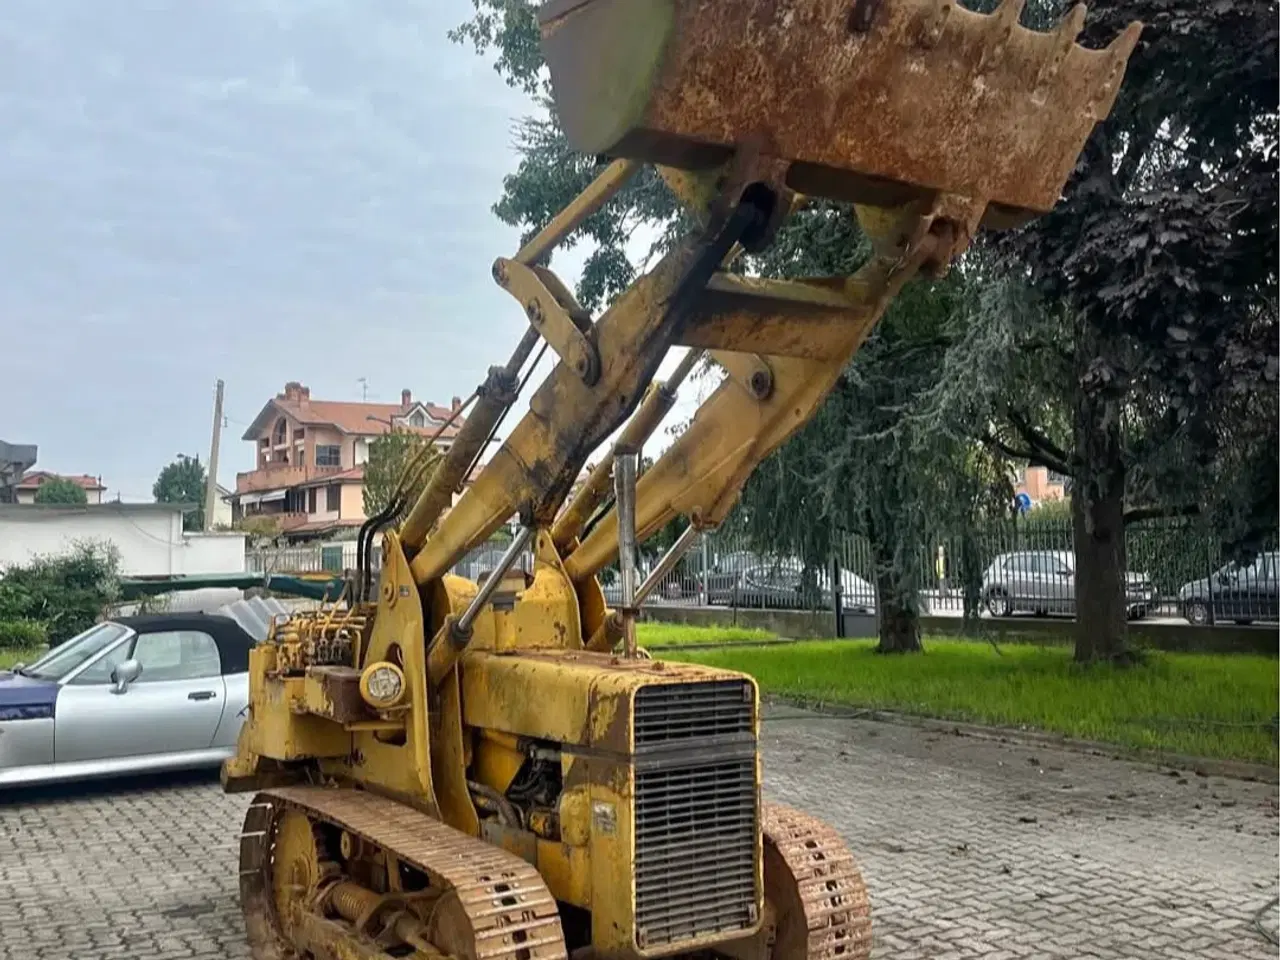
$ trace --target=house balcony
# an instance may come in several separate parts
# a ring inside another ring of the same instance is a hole
[[[252,471],[237,473],[236,486],[236,493],[240,494],[293,487],[341,473],[345,468],[341,466],[319,466],[311,465],[301,466],[284,463],[268,463],[266,466]]]

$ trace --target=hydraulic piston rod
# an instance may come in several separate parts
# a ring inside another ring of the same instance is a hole
[[[636,652],[635,630],[637,577],[636,562],[635,494],[636,482],[637,454],[630,450],[616,452],[614,466],[615,492],[618,519],[619,563],[622,597],[619,613],[622,619],[622,637],[626,657],[634,657]]]
[[[455,620],[447,623],[432,644],[427,656],[427,671],[430,682],[434,685],[439,683],[448,673],[469,642],[472,634],[472,627],[479,614],[489,602],[501,582],[527,545],[533,532],[531,527],[522,527],[516,534],[494,569],[486,579],[461,615]]]

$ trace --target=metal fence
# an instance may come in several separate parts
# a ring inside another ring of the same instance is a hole
[[[1034,515],[962,536],[940,538],[921,550],[909,572],[922,613],[940,616],[1075,616],[1075,583],[1072,527],[1067,517],[1039,518]],[[721,530],[699,536],[690,550],[662,579],[645,602],[656,606],[707,606],[740,609],[827,610],[874,614],[877,604],[875,567],[870,544],[862,537],[845,537],[831,556],[814,563],[757,551],[743,535]],[[1126,608],[1131,619],[1171,618],[1198,624],[1272,622],[1280,620],[1280,555],[1274,542],[1243,565],[1227,559],[1201,525],[1173,519],[1132,525],[1126,532]],[[255,572],[342,570],[355,568],[356,546],[350,542],[249,552],[248,569]],[[497,565],[510,540],[502,537],[476,547],[453,566],[454,573],[476,580]],[[600,579],[606,598],[614,604],[622,598],[616,568],[601,570]],[[645,544],[638,559],[642,579],[656,564],[662,551]],[[518,563],[530,571],[532,560],[527,549]]]

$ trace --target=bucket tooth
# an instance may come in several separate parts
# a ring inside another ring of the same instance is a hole
[[[883,0],[852,5],[846,0],[552,0],[539,9],[543,53],[550,69],[556,112],[572,147],[582,152],[624,157],[690,171],[719,169],[745,144],[783,163],[786,187],[805,195],[890,207],[943,192],[990,204],[986,226],[1006,226],[1051,210],[1094,124],[1109,113],[1142,25],[1133,23],[1104,50],[1087,49],[1076,43],[1085,16],[1078,6],[1052,32],[1033,31],[1017,23],[1025,0],[1005,0],[991,15],[972,12],[952,0]]]

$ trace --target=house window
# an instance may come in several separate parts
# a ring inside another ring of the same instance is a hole
[[[295,441],[299,441],[304,439],[305,433],[304,428],[298,428],[294,430],[293,434]]]
[[[296,462],[298,466],[305,466],[306,460],[306,452],[304,447],[299,447],[296,451]]]
[[[269,438],[264,436],[259,439],[259,447],[264,449],[269,447],[270,443]]]
[[[318,491],[315,487],[308,490],[308,512],[312,514],[317,513],[317,499]]]
[[[276,422],[273,433],[273,440],[275,445],[281,445],[285,443],[288,435],[288,427],[285,419],[281,418]]]
[[[285,502],[284,511],[290,513],[301,513],[306,511],[306,491],[293,489],[287,491]]]
[[[412,427],[421,428],[425,426],[425,421],[421,412],[415,412],[410,418],[410,424]]]
[[[341,462],[339,445],[320,445],[316,447],[316,466],[340,466]]]
[[[341,489],[340,485],[336,484],[330,484],[326,489],[326,507],[329,512],[340,512]]]

